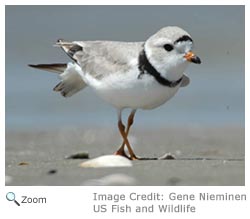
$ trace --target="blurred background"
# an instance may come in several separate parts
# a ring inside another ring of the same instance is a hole
[[[244,12],[244,6],[6,6],[6,93],[6,131],[31,130],[43,130],[76,127],[107,127],[116,128],[117,117],[114,109],[97,97],[93,91],[89,88],[67,99],[51,90],[59,81],[56,74],[30,69],[26,64],[53,63],[61,63],[71,61],[60,49],[52,46],[59,37],[68,40],[105,40],[128,41],[143,41],[164,26],[176,25],[181,27],[191,34],[195,44],[195,51],[202,61],[202,65],[190,65],[187,72],[191,80],[190,86],[181,89],[173,99],[162,106],[151,111],[140,111],[137,115],[135,126],[139,128],[166,127],[180,126],[201,127],[229,126],[244,127],[244,52],[245,33]]]

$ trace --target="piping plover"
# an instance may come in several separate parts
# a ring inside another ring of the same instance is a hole
[[[137,109],[153,109],[163,104],[175,95],[179,88],[189,85],[189,79],[184,73],[187,67],[190,62],[200,64],[201,60],[192,51],[193,45],[193,41],[191,37],[187,32],[180,28],[175,26],[169,26],[163,28],[143,42],[127,42],[105,41],[78,41],[68,42],[60,39],[55,45],[62,48],[73,61],[66,64],[48,64],[28,65],[39,69],[58,73],[61,79],[60,83],[54,87],[54,91],[58,91],[65,97],[69,97],[88,86],[89,86],[103,99],[112,105],[117,109],[118,121],[118,127],[123,140],[121,147],[117,150],[115,154],[124,156],[133,160],[138,158],[135,154],[128,140],[128,136],[130,128],[133,123],[134,117]],[[126,108],[130,108],[131,112],[128,119],[126,128],[122,123],[122,110]],[[127,145],[129,157],[124,150]]]

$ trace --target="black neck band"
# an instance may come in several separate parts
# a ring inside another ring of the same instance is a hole
[[[164,86],[172,87],[176,87],[182,80],[182,77],[176,81],[170,81],[161,76],[161,74],[152,66],[147,57],[144,48],[139,55],[139,64],[138,66],[140,73],[138,77],[139,80],[143,74],[147,73],[151,75],[155,78],[157,82]]]

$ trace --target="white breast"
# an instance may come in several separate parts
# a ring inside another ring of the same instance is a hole
[[[155,108],[161,105],[171,98],[176,93],[179,88],[179,85],[173,88],[168,87],[160,85],[151,75],[145,74],[138,80],[139,70],[131,71],[125,74],[113,74],[99,81],[95,79],[91,79],[89,75],[88,76],[89,85],[93,87],[99,96],[107,102],[120,109],[125,108],[139,109],[137,108],[145,109],[150,109]]]

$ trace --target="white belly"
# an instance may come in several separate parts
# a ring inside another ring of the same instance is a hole
[[[147,74],[143,75],[141,79],[137,79],[138,75],[132,72],[127,74],[107,77],[102,82],[96,83],[91,83],[99,96],[107,102],[120,109],[126,108],[139,109],[137,108],[146,109],[150,109],[155,108],[163,104],[175,95],[178,90],[180,85],[173,88],[168,87],[160,85],[153,77]]]

